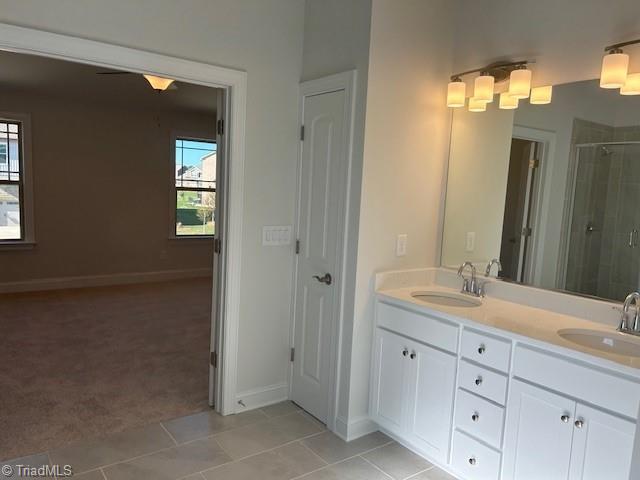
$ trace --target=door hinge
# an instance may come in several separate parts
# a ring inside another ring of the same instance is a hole
[[[298,238],[295,243],[295,253],[298,254],[300,253],[300,241]]]
[[[303,141],[304,141],[305,135],[305,126],[303,125],[301,125],[300,132],[300,140]]]
[[[522,236],[528,237],[531,236],[532,232],[532,228],[530,227],[524,227],[522,230]]]
[[[211,352],[210,357],[210,362],[213,367],[213,368],[217,368],[217,352]]]
[[[294,362],[295,356],[295,348],[291,348],[290,353],[290,362]]]
[[[531,159],[529,162],[529,166],[531,169],[535,169],[539,167],[539,163],[540,163],[538,159]]]
[[[214,238],[214,253],[215,253],[219,254],[221,250],[221,240],[218,238]]]
[[[219,119],[217,122],[217,134],[219,135],[223,135],[224,133],[224,121],[223,119]]]

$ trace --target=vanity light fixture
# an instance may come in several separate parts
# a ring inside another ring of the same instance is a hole
[[[509,109],[515,109],[518,107],[519,101],[517,98],[513,97],[507,92],[502,92],[500,95],[499,104],[499,108],[508,110]]]
[[[147,74],[143,74],[144,78],[147,80],[154,90],[161,91],[167,90],[175,80],[171,79],[156,76]]]
[[[548,104],[551,102],[552,94],[552,85],[546,86],[532,87],[530,97],[530,103],[535,105]]]
[[[628,74],[624,85],[621,87],[620,92],[621,95],[640,95],[640,73],[631,73],[633,74]]]
[[[447,94],[447,106],[454,108],[465,107],[465,100],[466,84],[460,77],[456,77],[451,79],[451,81],[448,85]]]
[[[489,103],[493,101],[494,91],[494,85],[495,81],[494,77],[490,75],[487,71],[482,71],[479,76],[475,78],[474,85],[474,94],[473,98],[477,101]]]
[[[520,99],[529,97],[531,86],[531,78],[532,76],[531,71],[526,68],[526,65],[519,65],[516,69],[511,72],[509,82],[509,87],[508,91],[510,96]]]
[[[600,86],[607,89],[622,88],[626,85],[627,81],[629,61],[629,56],[623,52],[622,48],[631,45],[640,44],[640,39],[636,39],[607,46],[604,49],[606,53],[602,60],[602,64],[600,82]],[[625,92],[620,92],[629,96],[629,92],[635,90],[630,86],[625,88]]]
[[[461,77],[476,73],[480,74],[474,79],[474,88],[473,95],[469,100],[469,111],[476,112],[486,111],[486,104],[493,101],[495,84],[509,80],[508,95],[514,98],[507,98],[507,93],[500,95],[500,109],[513,109],[518,107],[518,99],[530,97],[532,72],[526,67],[533,61],[524,60],[512,62],[496,62],[483,67],[462,72],[452,75],[447,90],[447,106],[454,108],[464,107],[465,103],[466,84]],[[530,103],[549,103],[551,98],[551,86],[539,91],[536,99]]]
[[[479,100],[474,97],[469,98],[469,103],[468,110],[471,112],[482,112],[486,111],[487,106],[487,102],[483,100]]]

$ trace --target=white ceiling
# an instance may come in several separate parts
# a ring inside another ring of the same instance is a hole
[[[0,51],[0,89],[66,97],[71,96],[111,104],[166,109],[215,114],[216,108],[217,89],[179,82],[175,82],[177,88],[159,93],[153,90],[141,74],[102,75],[97,72],[108,72],[113,70],[65,61],[36,56]]]

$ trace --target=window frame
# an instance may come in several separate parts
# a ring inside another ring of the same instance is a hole
[[[30,248],[35,245],[34,213],[32,151],[32,136],[31,117],[28,113],[5,112],[0,112],[0,121],[20,124],[19,150],[20,164],[20,179],[18,183],[20,191],[20,215],[21,235],[21,239],[10,239],[4,240],[0,239],[0,250],[4,249],[23,248]],[[9,182],[6,184],[14,184],[17,182]]]
[[[169,240],[211,240],[215,238],[215,235],[202,234],[192,235],[178,235],[176,231],[177,211],[177,192],[181,190],[210,192],[217,193],[217,188],[191,187],[177,187],[175,175],[176,159],[176,142],[179,140],[198,141],[216,144],[217,149],[217,139],[215,134],[197,133],[192,132],[172,131],[170,137],[170,152],[171,150],[169,171],[170,177],[169,200]]]

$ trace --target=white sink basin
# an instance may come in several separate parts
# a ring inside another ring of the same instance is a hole
[[[610,353],[627,356],[640,357],[640,337],[635,337],[631,335],[614,331],[608,332],[598,330],[582,329],[562,329],[557,332],[563,338],[574,343],[591,348]]]
[[[411,294],[412,297],[424,302],[436,305],[454,307],[476,307],[481,305],[482,303],[480,299],[459,293],[452,292],[430,291],[416,291]]]

